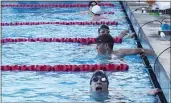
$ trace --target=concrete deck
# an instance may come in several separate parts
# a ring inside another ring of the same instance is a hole
[[[158,31],[160,24],[160,23],[155,22],[157,23],[150,23],[142,27],[143,30],[147,38],[147,39],[152,47],[152,48],[155,52],[156,55],[158,55],[165,49],[169,47],[170,47],[170,41],[166,40],[162,40],[158,35]],[[132,13],[135,15],[135,16],[139,24],[142,25],[147,22],[154,20],[158,20],[160,21],[165,18],[170,18],[170,16],[168,15],[163,14],[159,16],[154,16],[147,14],[142,14],[141,10],[138,10]],[[171,75],[170,72],[170,58],[171,60],[170,55],[171,49],[170,49],[166,51],[159,57],[160,64],[161,63],[165,70],[170,80]],[[148,5],[144,2],[145,3],[128,2],[128,4],[132,11],[133,11],[137,8],[146,6]],[[166,22],[170,24],[170,19],[165,19]]]

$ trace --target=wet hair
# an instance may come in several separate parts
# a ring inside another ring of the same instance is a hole
[[[99,4],[95,1],[90,1],[88,5],[89,8],[93,2],[94,3],[97,5]]]
[[[107,85],[109,85],[108,77],[107,77],[106,73],[102,70],[96,70],[93,74],[90,80],[90,86],[92,82],[92,79],[96,76],[101,76],[105,77],[107,81]]]
[[[103,24],[103,25],[100,26],[100,28],[98,28],[98,33],[99,33],[101,29],[108,29],[109,31],[109,26]]]
[[[96,43],[105,43],[109,45],[107,46],[111,47],[109,48],[113,50],[114,41],[113,37],[109,34],[104,34],[106,35],[101,35],[96,38]]]
[[[108,26],[103,24],[103,25],[100,26],[100,29],[104,28],[109,30],[109,27]]]

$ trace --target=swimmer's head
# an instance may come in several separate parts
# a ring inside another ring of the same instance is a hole
[[[90,83],[91,91],[94,92],[108,92],[108,88],[109,82],[107,76],[103,70],[98,70],[94,72],[91,79],[90,78]]]
[[[109,27],[106,25],[101,25],[99,29],[98,27],[98,34],[100,35],[109,34],[110,32]]]
[[[97,46],[96,47],[98,53],[101,54],[107,54],[105,53],[110,54],[111,54],[113,50],[114,43],[114,39],[113,38],[110,34],[105,34],[107,35],[99,35],[96,39]]]
[[[90,1],[88,5],[89,7],[89,8],[94,6],[99,4],[95,1]]]
[[[104,28],[109,30],[109,26],[108,26],[104,24],[103,23],[100,27],[100,29]]]
[[[93,14],[101,15],[99,14],[101,14],[101,10],[100,6],[96,5],[94,6],[93,6],[91,10]]]

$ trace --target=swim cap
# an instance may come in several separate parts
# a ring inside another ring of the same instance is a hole
[[[100,29],[104,28],[109,30],[109,26],[108,26],[104,24],[103,23],[100,27]]]
[[[96,5],[92,7],[92,13],[97,14],[101,14],[101,10],[100,6]]]
[[[90,80],[90,85],[91,85],[93,77],[97,76],[101,76],[105,77],[108,85],[109,85],[109,83],[106,73],[102,70],[96,70],[93,74]]]
[[[98,33],[99,33],[101,29],[105,29],[109,30],[109,27],[107,25],[103,24],[99,27],[101,28],[98,28]]]
[[[98,4],[96,1],[90,1],[88,5],[90,7],[91,6],[92,7]]]

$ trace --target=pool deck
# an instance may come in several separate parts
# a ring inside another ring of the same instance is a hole
[[[147,38],[146,38],[149,42],[149,43],[154,51],[156,55],[158,55],[164,50],[169,47],[170,47],[170,42],[169,40],[165,41],[167,40],[162,40],[158,35],[158,30],[160,26],[160,23],[155,22],[157,23],[152,22],[154,23],[150,23],[142,27],[142,29],[144,32]],[[141,26],[147,22],[154,20],[158,20],[160,21],[165,18],[171,18],[169,17],[171,16],[167,15],[163,14],[159,16],[153,16],[146,13],[147,14],[142,14],[142,11],[140,10],[134,11],[137,8],[146,6],[148,5],[144,2],[140,3],[132,2],[128,2],[128,4],[131,10],[135,12],[133,12],[133,13],[138,22]],[[170,58],[171,60],[170,55],[171,49],[170,49],[166,51],[159,57],[159,61],[165,70],[170,80],[171,75],[170,72]],[[166,19],[165,19],[165,23],[166,22],[170,24],[170,20]],[[153,68],[153,65],[152,66]]]

